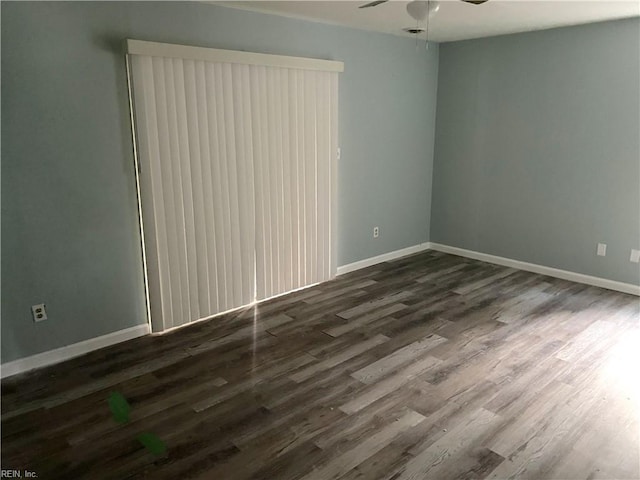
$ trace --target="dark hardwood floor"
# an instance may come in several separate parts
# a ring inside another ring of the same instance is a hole
[[[110,478],[201,479],[493,479],[640,479],[639,428],[640,384],[640,309],[637,297],[430,251],[342,276],[334,281],[164,335],[143,337],[51,367],[2,381],[2,469],[32,469],[40,479]],[[131,422],[120,426],[113,421],[106,401],[111,391],[121,392],[132,405]],[[157,458],[145,450],[135,439],[140,432],[152,432],[165,441],[168,452]]]

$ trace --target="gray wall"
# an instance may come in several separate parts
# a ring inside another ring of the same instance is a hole
[[[633,284],[640,284],[638,264],[629,263],[630,249],[640,247],[640,19],[620,21],[445,44],[440,46],[436,142],[433,182],[431,241]],[[607,257],[595,256],[598,241],[608,245]]]
[[[340,128],[342,156],[339,167],[339,264],[345,264],[429,240],[430,191],[438,57],[438,46],[418,50],[410,39],[252,13],[200,3],[141,2],[75,3],[2,3],[2,363],[139,324],[145,323],[141,261],[122,42],[127,37],[148,40],[341,60],[347,68],[340,81]],[[37,324],[32,323],[29,305],[46,302],[50,320]],[[371,228],[378,225],[382,236],[374,241]]]

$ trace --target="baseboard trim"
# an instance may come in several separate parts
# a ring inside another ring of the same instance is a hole
[[[479,252],[436,243],[431,243],[431,249],[445,253],[456,255],[512,268],[550,276],[553,277],[599,287],[624,293],[640,296],[640,286],[611,280],[560,269],[545,266]]]
[[[390,252],[366,259],[341,266],[337,268],[337,276],[341,275],[364,268],[384,262],[392,260],[413,254],[430,249],[431,244],[427,242],[402,249]]]
[[[144,324],[117,331],[104,335],[45,352],[6,363],[0,365],[0,377],[5,378],[37,368],[51,365],[112,345],[145,335],[151,332],[148,324]]]
[[[437,251],[540,274],[630,294],[640,296],[640,286],[540,265],[436,243],[428,242],[390,252],[349,264],[338,267],[337,272],[338,276],[384,262],[396,259],[430,249]],[[112,345],[151,333],[148,323],[117,331],[98,337],[6,363],[0,365],[0,378],[5,378],[37,368],[51,365]]]

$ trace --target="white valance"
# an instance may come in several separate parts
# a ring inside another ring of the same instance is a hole
[[[190,46],[128,39],[126,43],[127,53],[131,55],[139,55],[170,58],[176,58],[209,62],[228,63],[263,66],[334,72],[344,72],[344,62],[319,59],[268,54]]]

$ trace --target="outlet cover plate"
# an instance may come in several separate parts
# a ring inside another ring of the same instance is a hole
[[[640,261],[640,250],[632,249],[631,252],[630,258],[630,262],[637,263],[639,263]]]
[[[606,256],[606,249],[607,245],[602,243],[598,243],[597,248],[597,255],[600,256]]]
[[[38,304],[36,305],[32,305],[31,308],[34,322],[40,322],[48,319],[46,312],[45,305],[46,304]]]

